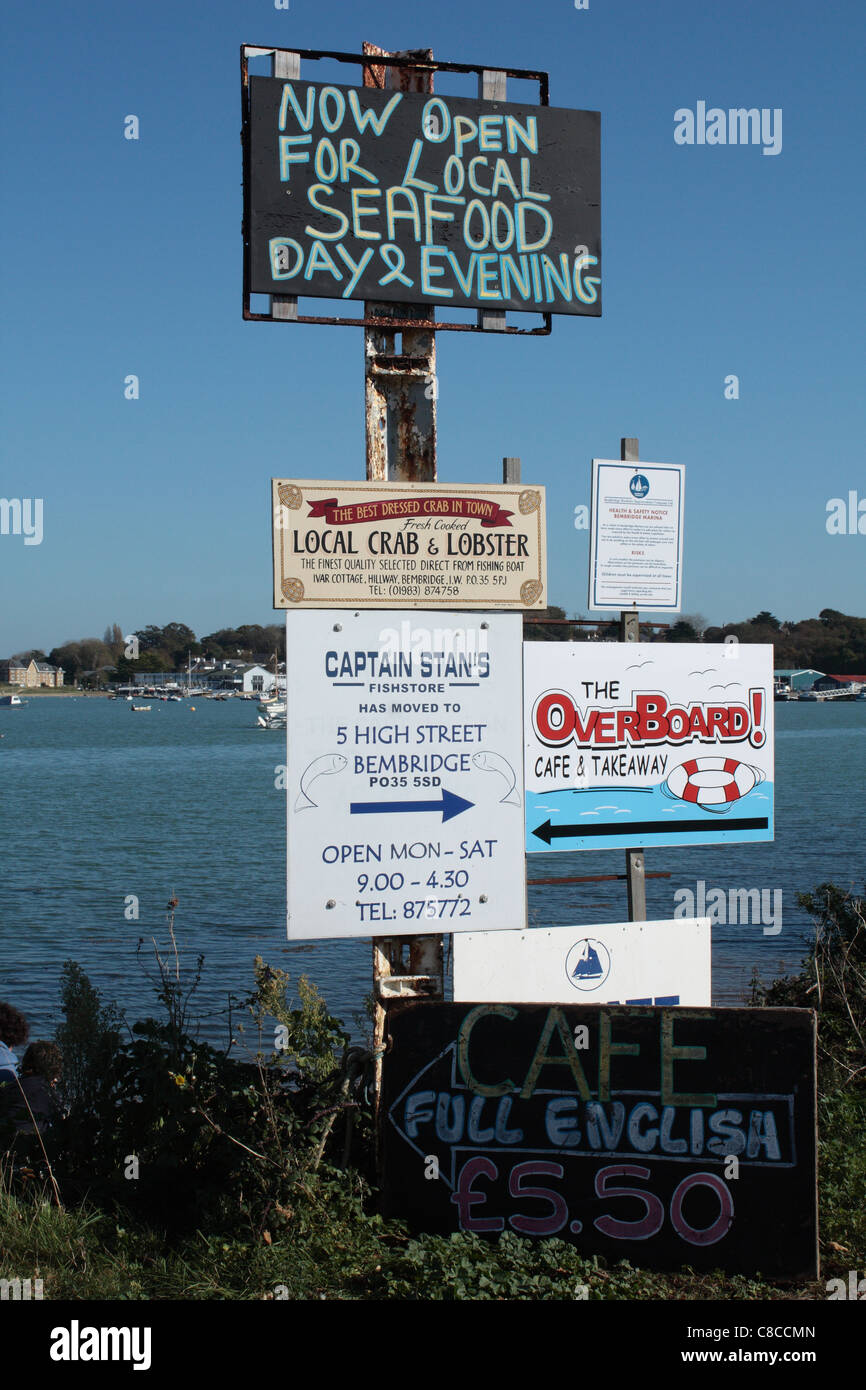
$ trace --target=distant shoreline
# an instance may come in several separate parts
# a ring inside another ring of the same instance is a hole
[[[0,687],[0,695],[14,694],[23,699],[57,697],[108,698],[112,692],[78,690],[72,687],[55,689],[49,688]]]

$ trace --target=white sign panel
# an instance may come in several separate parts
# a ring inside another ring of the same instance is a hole
[[[404,935],[524,927],[526,922],[523,832],[521,615],[414,612],[322,612],[312,610],[287,613],[288,936],[296,938]]]
[[[454,940],[454,1002],[588,1003],[603,1004],[711,1006],[711,934],[709,917],[677,920],[588,925],[500,933],[494,938],[476,933],[464,934]]]
[[[526,848],[528,852],[772,841],[774,821],[773,778],[773,649],[770,645],[666,643],[530,643],[524,646],[525,707]]]
[[[589,605],[591,609],[625,609],[636,606],[638,610],[679,612],[681,607],[684,465],[592,460],[592,519],[591,523]]]

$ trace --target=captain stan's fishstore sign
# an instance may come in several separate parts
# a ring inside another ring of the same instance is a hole
[[[772,646],[734,644],[531,644],[524,647],[526,852],[773,840],[773,707]]]

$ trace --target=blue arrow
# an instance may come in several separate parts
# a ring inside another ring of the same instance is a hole
[[[441,812],[443,823],[471,808],[475,804],[442,788],[441,800],[425,801],[391,801],[350,803],[350,814],[383,814],[417,812]]]

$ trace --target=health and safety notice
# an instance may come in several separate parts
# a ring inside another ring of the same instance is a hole
[[[293,939],[400,935],[525,927],[526,920],[523,836],[522,621],[521,614],[304,610],[287,613],[288,690],[287,735],[288,936]]]

